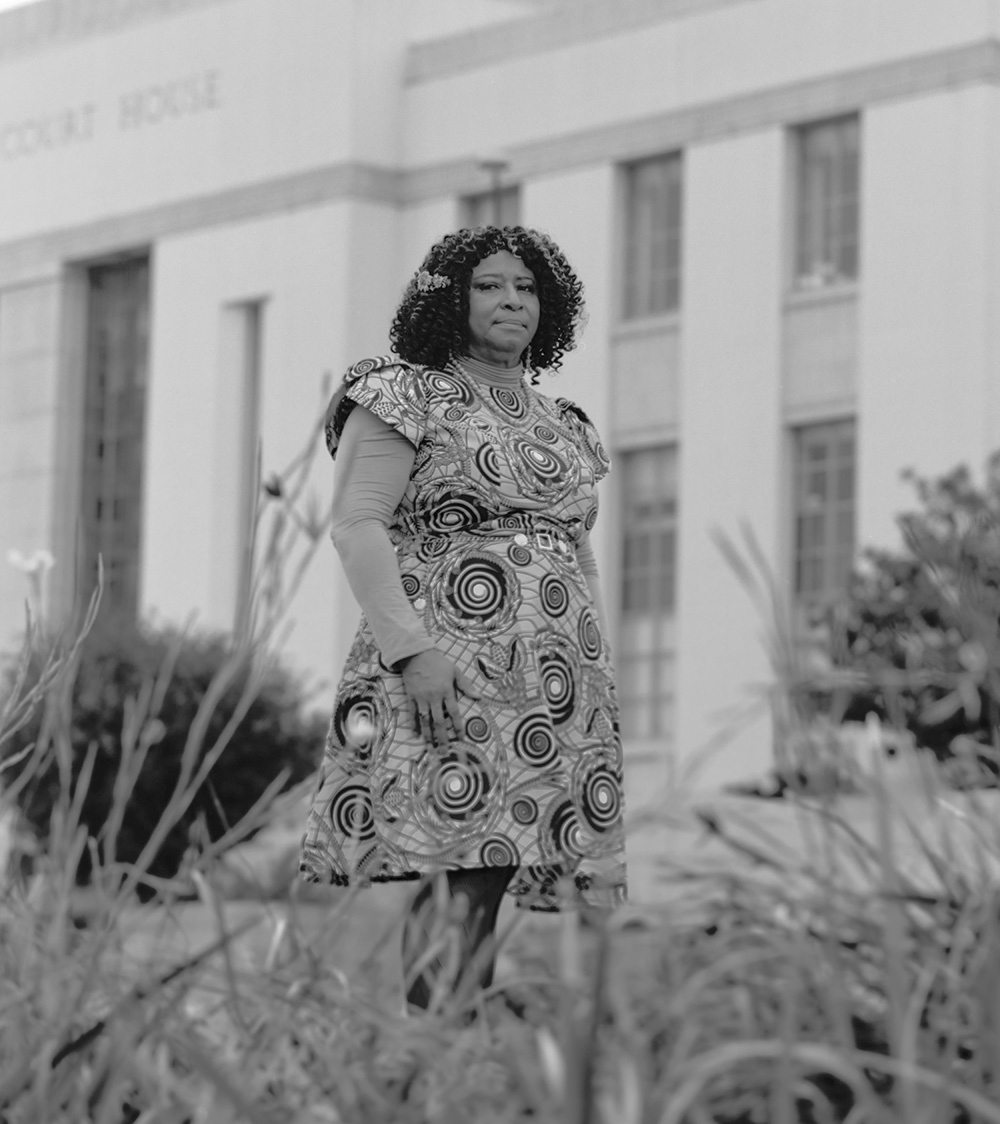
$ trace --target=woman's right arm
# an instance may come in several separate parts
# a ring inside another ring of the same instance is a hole
[[[435,645],[403,590],[397,558],[387,531],[408,484],[416,449],[406,438],[362,406],[353,408],[342,430],[335,472],[331,534],[350,586],[367,619],[388,667]]]
[[[448,727],[461,719],[455,687],[470,695],[474,692],[471,684],[437,647],[403,590],[397,557],[387,531],[406,489],[415,458],[415,447],[390,425],[360,405],[353,408],[342,429],[335,473],[331,535],[353,592],[367,618],[387,667],[399,667],[409,696],[414,705],[415,727],[431,742],[447,740]]]

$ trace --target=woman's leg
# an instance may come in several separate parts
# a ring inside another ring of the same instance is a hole
[[[471,968],[477,973],[480,988],[486,988],[492,983],[495,961],[495,949],[491,947],[502,897],[515,872],[516,867],[488,867],[447,871],[448,903],[458,904],[463,911],[459,934],[458,963],[451,966],[454,976],[448,983],[450,991],[457,988]],[[403,943],[404,976],[408,982],[407,1001],[410,1006],[425,1009],[429,1007],[436,982],[446,968],[440,957],[435,957],[411,978],[413,972],[434,941],[442,939],[444,921],[437,909],[434,880],[421,888],[412,902],[404,930]]]

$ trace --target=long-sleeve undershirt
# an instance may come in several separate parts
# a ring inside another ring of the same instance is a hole
[[[409,482],[416,454],[414,446],[399,432],[359,404],[351,410],[341,433],[335,470],[331,535],[351,588],[370,625],[387,667],[436,645],[403,590],[398,561],[387,530]],[[577,561],[586,579],[603,634],[607,636],[597,565],[587,534],[576,545]]]

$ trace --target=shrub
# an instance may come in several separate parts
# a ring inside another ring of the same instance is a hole
[[[43,842],[66,778],[76,792],[90,752],[94,755],[92,774],[83,786],[80,823],[99,845],[109,822],[130,723],[143,708],[149,747],[138,771],[107,861],[134,864],[162,815],[181,774],[182,755],[197,712],[212,681],[233,652],[232,643],[219,633],[185,634],[174,628],[103,622],[84,640],[61,736],[68,745],[69,776],[57,750],[39,761],[36,754],[25,754],[34,771],[16,798],[25,823]],[[323,742],[323,721],[306,714],[303,692],[288,669],[273,663],[263,676],[229,742],[200,785],[187,809],[166,835],[148,866],[148,874],[168,880],[178,873],[186,850],[194,843],[217,840],[245,816],[262,794],[285,773],[284,789],[304,779],[314,770]],[[227,685],[209,716],[195,762],[197,769],[234,714],[252,671],[249,660]],[[0,747],[1,758],[11,762],[43,737],[47,711],[41,708]],[[29,691],[45,664],[41,652],[32,657],[26,687]],[[93,862],[85,849],[76,875],[81,883],[89,879]],[[6,692],[13,691],[13,670],[6,674]]]
[[[949,760],[957,749],[970,749],[994,774],[1000,715],[1000,453],[989,462],[986,485],[977,489],[967,468],[961,466],[933,481],[909,472],[904,475],[915,489],[920,508],[898,516],[905,547],[900,551],[867,549],[862,566],[853,574],[844,601],[828,610],[825,621],[829,652],[834,667],[861,673],[861,686],[841,691],[832,701],[842,720],[862,720],[868,712],[910,730],[919,744],[931,749],[940,760]]]

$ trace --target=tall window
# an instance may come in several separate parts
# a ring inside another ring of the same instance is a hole
[[[794,569],[795,592],[802,604],[815,606],[842,592],[853,562],[855,546],[855,425],[852,419],[803,427],[795,432],[795,546]]]
[[[800,288],[814,288],[849,281],[858,277],[859,220],[859,122],[856,115],[835,120],[799,127],[796,137],[796,218],[795,285]]]
[[[638,161],[625,168],[625,207],[624,316],[628,319],[655,315],[678,309],[680,302],[682,179],[682,161],[679,153]]]
[[[471,227],[486,225],[496,225],[501,226],[518,225],[520,221],[520,189],[517,184],[464,197],[461,203],[461,225]]]
[[[88,294],[81,521],[80,596],[86,600],[96,585],[99,556],[103,558],[105,581],[103,609],[134,618],[138,608],[146,395],[148,367],[149,319],[149,259],[144,257],[90,268],[88,272]]]
[[[677,514],[676,449],[669,445],[624,453],[620,458],[623,516],[621,595],[620,691],[623,735],[630,738],[651,738],[670,734],[673,726],[674,670],[674,647],[668,635],[674,612]]]

